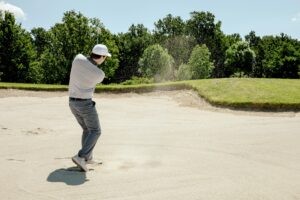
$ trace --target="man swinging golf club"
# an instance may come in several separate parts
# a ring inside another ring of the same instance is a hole
[[[96,66],[102,64],[106,58],[111,56],[106,46],[102,44],[96,44],[92,50],[92,52],[89,57],[79,54],[75,57],[73,61],[70,75],[69,90],[69,104],[71,111],[79,124],[83,129],[81,141],[81,148],[78,153],[78,154],[72,157],[72,161],[82,170],[86,172],[88,171],[86,164],[93,163],[93,150],[101,133],[101,129],[99,120],[97,112],[95,105],[96,104],[92,99],[96,84],[102,82],[105,76],[104,72]]]

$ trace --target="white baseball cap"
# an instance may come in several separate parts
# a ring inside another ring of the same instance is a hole
[[[96,44],[92,50],[92,54],[93,53],[97,55],[99,55],[111,57],[111,55],[108,51],[108,47],[107,49],[106,45],[101,44],[97,44],[97,46]]]

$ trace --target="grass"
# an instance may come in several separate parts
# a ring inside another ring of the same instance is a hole
[[[43,91],[64,91],[68,90],[68,86],[66,85],[59,85],[41,84],[37,84],[19,83],[8,83],[0,82],[0,89],[19,89],[26,90]]]
[[[219,106],[240,109],[263,110],[272,110],[285,111],[287,110],[300,111],[300,79],[271,79],[237,78],[227,78],[225,79],[209,79],[188,81],[172,82],[153,84],[127,85],[100,85],[96,87],[96,92],[135,92],[139,93],[148,92],[156,90],[168,90],[191,89],[195,90],[199,95],[215,106]],[[69,86],[63,85],[28,84],[12,83],[0,83],[0,88],[5,89],[9,88],[16,89],[38,90],[55,91],[66,91]]]
[[[244,108],[260,110],[293,110],[297,111],[300,110],[300,79],[248,79],[244,78],[240,79],[234,78],[229,78],[227,79],[212,79],[192,81],[188,82],[198,94],[204,98],[213,105],[230,107],[237,108]]]

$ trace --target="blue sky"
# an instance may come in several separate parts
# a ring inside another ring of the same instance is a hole
[[[64,12],[71,10],[79,11],[89,18],[95,17],[100,19],[105,26],[113,33],[126,32],[131,24],[143,23],[151,31],[154,27],[154,22],[165,17],[168,13],[174,16],[180,16],[184,21],[190,18],[190,12],[195,11],[210,11],[216,16],[216,20],[222,21],[222,29],[226,34],[237,33],[243,36],[254,30],[259,36],[268,35],[277,35],[283,32],[294,38],[300,39],[300,0],[205,0],[149,0],[145,1],[139,0],[85,0],[10,0],[0,1],[0,9],[9,9],[16,13],[19,22],[21,22],[23,27],[30,31],[34,27],[43,27],[47,30],[56,23],[61,21]]]

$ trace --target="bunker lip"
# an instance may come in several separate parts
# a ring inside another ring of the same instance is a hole
[[[290,116],[292,117],[300,114],[300,112],[298,111],[279,109],[270,110],[266,109],[264,110],[249,108],[240,108],[226,107],[218,105],[213,105],[208,102],[204,99],[200,97],[194,90],[188,89],[184,89],[180,90],[172,90],[170,91],[154,90],[151,92],[141,93],[129,92],[125,93],[121,93],[103,92],[94,94],[94,98],[117,98],[145,96],[167,96],[178,103],[181,106],[191,107],[216,112],[223,112],[236,114],[251,115],[274,116]],[[13,89],[0,89],[0,98],[19,97],[37,97],[44,98],[59,97],[63,97],[68,96],[68,91],[36,91]]]

